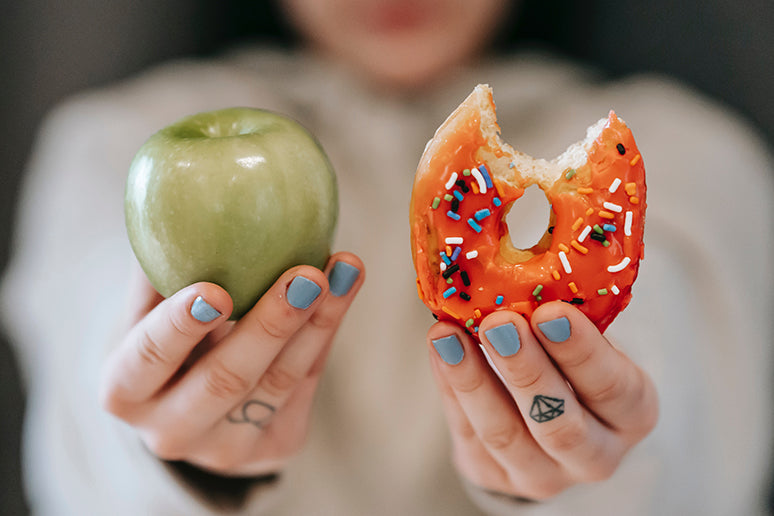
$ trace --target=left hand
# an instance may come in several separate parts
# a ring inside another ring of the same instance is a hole
[[[436,323],[427,334],[434,375],[439,386],[452,437],[455,463],[462,476],[480,488],[535,500],[546,499],[575,484],[604,480],[611,476],[626,453],[655,427],[658,415],[657,391],[648,375],[619,350],[613,347],[581,311],[568,303],[552,302],[537,308],[529,322],[518,314],[507,311],[494,312],[483,320],[479,330],[482,345],[502,377],[501,381],[475,342],[458,327],[449,323]]]

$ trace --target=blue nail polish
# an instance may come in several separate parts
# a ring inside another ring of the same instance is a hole
[[[565,317],[550,320],[542,323],[538,323],[538,327],[547,339],[556,343],[565,341],[570,338],[571,333],[569,320]]]
[[[457,336],[453,334],[449,336],[433,340],[432,343],[442,360],[451,365],[455,365],[460,363],[465,355],[461,344]]]
[[[339,297],[346,295],[350,290],[360,273],[359,269],[347,263],[339,261],[340,262],[336,262],[330,273],[329,277],[330,291],[334,296]]]
[[[205,301],[202,296],[198,296],[193,303],[190,310],[191,315],[197,320],[204,323],[210,322],[222,315],[219,311],[214,308]]]
[[[503,357],[507,357],[515,354],[520,348],[520,339],[514,323],[507,323],[490,329],[484,332],[487,339],[492,345],[499,355]]]
[[[306,310],[315,300],[321,292],[321,287],[312,281],[302,276],[296,276],[290,284],[287,291],[287,300],[289,304],[295,308]]]

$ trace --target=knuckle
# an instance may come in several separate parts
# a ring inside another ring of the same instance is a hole
[[[587,441],[588,433],[586,425],[579,421],[567,420],[565,423],[557,426],[553,429],[543,434],[541,439],[545,446],[560,453],[573,451],[583,445]]]
[[[587,393],[585,397],[589,402],[596,404],[604,404],[621,399],[625,396],[629,388],[629,378],[625,375],[619,374],[614,374],[607,381],[602,383],[596,388]]]
[[[137,353],[141,361],[144,365],[154,367],[160,365],[165,365],[170,363],[170,360],[159,343],[154,340],[154,339],[146,328],[140,334],[136,347]]]
[[[295,331],[294,329],[282,324],[285,318],[268,319],[258,318],[257,323],[262,331],[271,338],[280,341],[285,341],[289,339]]]
[[[591,362],[595,355],[594,348],[584,348],[586,349],[581,349],[567,357],[566,357],[561,360],[562,368],[569,369],[573,369],[582,368]]]
[[[291,391],[300,383],[302,377],[279,365],[274,365],[265,372],[260,382],[259,387],[270,395],[279,398]]]
[[[608,480],[614,473],[617,469],[619,463],[617,460],[607,459],[597,460],[592,461],[584,479],[587,482],[600,482]]]
[[[340,319],[338,314],[331,310],[319,309],[310,317],[310,323],[318,329],[327,330],[333,329],[337,327]]]
[[[505,449],[515,442],[521,434],[516,426],[508,424],[503,426],[498,426],[488,429],[482,433],[481,440],[487,448],[497,451]]]
[[[452,378],[450,378],[453,388],[460,393],[467,394],[471,393],[481,388],[485,380],[485,376],[479,371],[474,371],[473,374],[462,375],[458,376],[451,373]]]
[[[528,390],[533,388],[541,382],[545,373],[543,368],[525,368],[519,372],[513,371],[508,371],[506,378],[507,383],[512,387],[519,390]]]
[[[204,380],[206,390],[213,396],[218,399],[229,400],[243,395],[248,392],[251,386],[249,381],[241,375],[216,359],[205,371],[205,376]]]

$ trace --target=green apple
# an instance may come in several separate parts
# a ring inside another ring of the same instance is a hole
[[[194,282],[207,281],[221,285],[231,296],[234,303],[233,319],[245,314],[284,271],[295,265],[306,264],[322,268],[328,259],[338,214],[338,197],[335,173],[321,146],[309,132],[295,121],[274,112],[248,108],[232,108],[192,115],[166,127],[150,137],[139,150],[130,166],[125,197],[125,222],[133,251],[153,286],[165,297]]]

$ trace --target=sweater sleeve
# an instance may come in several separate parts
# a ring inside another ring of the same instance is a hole
[[[42,127],[29,165],[21,198],[12,261],[3,280],[1,313],[18,355],[27,387],[28,405],[24,434],[25,486],[34,512],[45,514],[185,514],[264,513],[276,497],[282,482],[275,478],[203,483],[191,470],[163,463],[144,449],[134,430],[100,409],[97,393],[98,379],[103,360],[120,339],[116,332],[128,289],[127,277],[133,258],[124,229],[123,196],[126,173],[134,153],[151,133],[181,116],[237,102],[249,103],[257,92],[234,80],[218,80],[219,68],[193,72],[186,66],[181,66],[129,88],[126,84],[70,100],[51,114]],[[201,75],[204,83],[194,87],[176,88],[173,81],[193,83]]]

